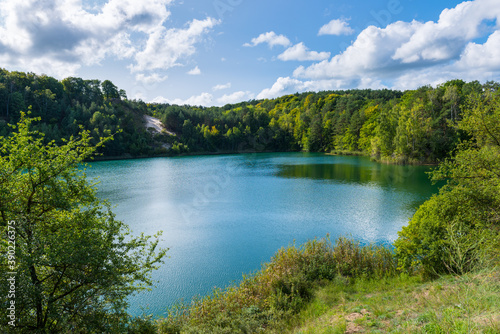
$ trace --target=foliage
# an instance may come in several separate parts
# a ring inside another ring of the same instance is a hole
[[[294,151],[299,150],[321,152],[360,152],[380,160],[401,163],[434,163],[446,157],[456,146],[464,131],[453,127],[462,118],[462,109],[467,97],[482,91],[487,85],[482,86],[477,82],[466,83],[460,80],[453,80],[435,88],[425,87],[403,93],[389,90],[363,90],[331,91],[288,95],[276,99],[244,102],[234,105],[227,105],[222,108],[212,107],[177,106],[165,104],[148,104],[148,113],[158,116],[170,130],[178,134],[180,140],[190,152]]]
[[[364,246],[351,240],[340,238],[334,245],[327,239],[309,241],[300,247],[292,246],[279,250],[269,263],[263,265],[262,269],[253,275],[244,277],[241,283],[226,290],[216,290],[209,296],[193,301],[191,305],[179,305],[171,310],[168,317],[160,321],[159,327],[161,333],[240,333],[257,332],[272,326],[283,319],[288,319],[302,309],[311,298],[315,287],[331,280],[349,281],[357,277],[378,278],[394,275],[396,266],[392,252],[387,248],[372,245]]]
[[[433,197],[419,208],[407,227],[403,228],[395,244],[402,268],[413,270],[421,270],[428,275],[452,272],[461,274],[472,269],[486,260],[497,258],[500,247],[500,121],[500,93],[496,91],[473,96],[457,127],[467,133],[470,139],[461,143],[458,147],[455,156],[447,160],[432,174],[434,180],[447,179],[449,183],[440,190],[439,194]]]
[[[57,144],[62,144],[61,138],[68,139],[72,136],[77,136],[81,127],[89,131],[92,137],[91,143],[96,146],[99,138],[108,136],[113,133],[116,141],[110,142],[105,146],[99,146],[98,151],[107,156],[122,156],[127,154],[133,156],[151,154],[159,144],[155,142],[151,135],[145,128],[143,118],[146,111],[145,103],[125,101],[126,94],[120,91],[111,81],[87,80],[71,77],[59,81],[46,75],[37,75],[33,73],[11,72],[0,69],[0,135],[6,136],[12,131],[6,124],[15,124],[20,120],[21,111],[26,110],[31,107],[32,116],[40,118],[40,122],[32,124],[33,128],[45,133],[45,143],[55,140]]]
[[[126,297],[136,291],[147,288],[151,283],[150,274],[162,260],[166,250],[156,250],[158,238],[141,235],[137,237],[131,236],[126,225],[116,220],[107,203],[98,199],[95,186],[89,183],[81,166],[82,161],[92,157],[97,149],[112,138],[101,139],[96,146],[91,145],[89,131],[81,131],[79,137],[72,137],[59,147],[53,140],[45,144],[44,134],[31,129],[33,123],[39,119],[28,118],[21,114],[21,119],[13,133],[8,137],[0,139],[0,226],[2,238],[0,254],[1,280],[5,282],[8,277],[14,275],[16,284],[15,302],[16,308],[16,328],[21,332],[76,332],[95,333],[123,331],[129,318],[125,312],[127,304]],[[0,284],[2,333],[11,328],[7,323],[7,284]],[[7,262],[7,237],[15,235],[15,264]]]
[[[141,101],[126,100],[126,93],[114,85],[111,81],[87,80],[71,77],[59,81],[48,76],[19,72],[10,72],[0,69],[0,136],[9,133],[7,126],[1,126],[2,121],[14,124],[19,120],[20,111],[32,106],[34,116],[42,118],[36,129],[46,133],[48,141],[76,136],[81,125],[96,138],[123,130],[115,136],[115,141],[99,149],[106,156],[129,156],[174,155],[187,153],[268,151],[361,152],[378,160],[400,163],[434,163],[447,157],[463,137],[464,130],[454,126],[462,117],[462,110],[468,98],[485,90],[493,91],[498,89],[499,85],[491,82],[483,85],[476,81],[466,83],[461,80],[452,80],[434,88],[427,86],[404,92],[385,90],[358,90],[311,92],[283,96],[275,99],[254,100],[221,107],[183,106],[164,104],[147,104]],[[149,115],[159,118],[170,133],[164,141],[145,130],[143,115]],[[172,145],[166,148],[165,141]]]

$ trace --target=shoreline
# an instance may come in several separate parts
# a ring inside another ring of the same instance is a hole
[[[208,152],[194,152],[175,154],[144,155],[136,156],[129,155],[117,156],[96,156],[89,160],[85,160],[86,162],[93,161],[104,161],[125,160],[144,159],[151,158],[170,157],[197,156],[235,155],[242,154],[247,154],[256,153],[254,154],[263,153],[308,153],[303,151],[279,151],[265,150],[261,151],[249,150],[247,151],[230,151]],[[309,152],[312,153],[324,153],[322,152]]]
[[[129,155],[129,154],[121,156],[96,156],[91,159],[83,161],[86,162],[116,161],[121,160],[131,160],[140,159],[173,157],[196,156],[207,156],[230,155],[248,154],[271,153],[319,153],[331,156],[360,156],[368,158],[375,162],[388,165],[429,166],[438,166],[440,162],[412,161],[402,161],[386,159],[377,159],[370,155],[358,151],[354,152],[348,151],[315,152],[297,151],[282,151],[264,150],[260,151],[250,150],[244,150],[242,151],[228,151],[206,152],[194,152],[175,154],[144,155],[136,156]]]

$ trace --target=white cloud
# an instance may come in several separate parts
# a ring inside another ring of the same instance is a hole
[[[200,75],[201,73],[201,71],[197,65],[196,67],[192,69],[187,72],[188,75]]]
[[[0,57],[3,66],[26,71],[33,71],[61,77],[75,75],[81,67],[99,64],[104,60],[110,58],[136,60],[129,68],[135,72],[144,73],[136,77],[143,81],[159,80],[153,76],[147,76],[144,72],[160,69],[165,70],[182,62],[183,58],[188,57],[195,52],[195,45],[203,35],[219,22],[210,18],[203,20],[194,20],[188,23],[187,27],[180,29],[165,29],[164,24],[170,15],[169,7],[174,0],[110,0],[91,9],[82,6],[82,2],[78,0],[27,0],[23,1],[11,0],[2,0],[0,8]]]
[[[342,80],[361,85],[369,79],[382,86],[382,82],[394,88],[414,88],[424,84],[434,84],[456,78],[478,80],[500,75],[500,52],[498,46],[500,42],[500,8],[495,0],[476,0],[462,3],[451,9],[444,9],[437,22],[395,22],[383,28],[371,26],[362,31],[346,50],[330,59],[319,62],[307,67],[299,66],[294,72],[294,77],[298,79],[321,80]],[[483,44],[476,44],[475,39],[486,36],[490,38]],[[496,26],[483,24],[485,20],[496,22]]]
[[[414,30],[414,27],[403,22],[397,22],[383,29],[371,26],[362,31],[358,36],[354,43],[342,53],[335,56],[329,61],[326,60],[312,65],[306,68],[302,66],[298,68],[294,71],[294,76],[303,78],[318,79],[349,78],[353,76],[360,76],[369,75],[369,72],[380,69],[381,72],[391,70],[391,67],[396,67],[397,63],[392,59],[395,49],[410,37]]]
[[[231,82],[229,82],[225,84],[220,84],[213,87],[212,88],[213,91],[215,91],[229,89],[231,86]]]
[[[231,104],[240,102],[251,99],[255,96],[249,91],[238,91],[231,94],[226,94],[221,97],[217,99],[217,101],[220,105]]]
[[[151,99],[151,103],[165,104],[170,103],[171,103],[169,99],[167,99],[162,96],[159,96],[155,97],[152,101]],[[140,95],[142,96],[142,94],[137,94]]]
[[[226,94],[216,99],[214,104],[214,97],[211,93],[204,92],[199,95],[195,95],[185,99],[175,98],[177,99],[168,99],[161,96],[156,97],[152,102],[155,103],[164,103],[180,105],[205,106],[222,105],[240,102],[254,98],[254,94],[249,91],[238,91],[231,94]]]
[[[497,1],[491,0],[477,0],[462,3],[451,9],[444,9],[436,23],[431,21],[418,24],[417,28],[407,41],[403,44],[399,45],[394,54],[394,59],[399,60],[404,63],[414,63],[424,61],[437,61],[454,59],[458,57],[464,49],[468,42],[482,35],[482,21],[487,20],[500,19],[500,8]]]
[[[329,22],[321,27],[318,33],[318,35],[350,35],[354,33],[354,31],[349,25],[346,19],[334,19]]]
[[[167,76],[161,76],[157,73],[154,73],[150,75],[146,75],[142,73],[138,73],[135,77],[135,80],[142,83],[146,85],[153,85],[164,81],[169,77]]]
[[[289,77],[279,77],[271,88],[267,88],[263,90],[257,95],[256,99],[275,98],[283,95],[312,91],[320,91],[346,89],[356,87],[363,89],[379,89],[388,88],[379,80],[370,78],[356,79],[332,79],[310,80],[305,81]]]
[[[164,98],[165,97],[159,96],[152,100],[153,103],[165,103],[179,105],[203,106],[212,106],[213,96],[212,94],[204,92],[199,95],[190,97],[184,100],[177,98],[172,100]]]
[[[146,100],[146,96],[145,96],[144,92],[140,91],[134,92],[134,95],[132,97],[132,99],[144,101]],[[162,102],[157,102],[160,103]]]
[[[178,28],[167,29],[162,26],[151,32],[149,38],[143,51],[139,52],[135,55],[136,65],[131,66],[131,72],[161,69],[165,70],[180,65],[179,60],[185,57],[193,55],[196,50],[194,46],[200,39],[202,35],[206,33],[213,27],[220,22],[212,18],[207,18],[204,20],[194,20],[190,22],[188,27],[184,29],[176,29]]]
[[[279,45],[285,47],[289,46],[291,43],[289,39],[285,36],[283,35],[277,35],[274,31],[270,31],[270,32],[263,33],[257,37],[252,39],[250,43],[245,43],[244,46],[249,47],[253,47],[263,43],[267,43],[271,48],[275,46],[275,45]]]
[[[272,98],[286,94],[294,93],[300,91],[304,90],[304,84],[302,81],[288,77],[280,77],[276,81],[271,88],[264,89],[257,95],[257,99],[263,99]]]
[[[469,43],[463,53],[460,60],[457,64],[458,67],[465,70],[475,68],[479,71],[498,71],[500,68],[500,30],[498,30],[489,36],[488,40],[483,44]]]
[[[285,50],[282,54],[278,55],[278,59],[285,61],[315,61],[322,60],[326,59],[330,57],[330,52],[321,52],[311,51],[301,42]]]

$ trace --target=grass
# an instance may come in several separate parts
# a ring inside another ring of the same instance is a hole
[[[286,323],[292,322],[298,312],[306,307],[312,299],[316,289],[332,281],[337,281],[347,285],[354,277],[379,278],[395,274],[396,268],[393,253],[385,247],[372,245],[362,246],[357,242],[343,238],[338,239],[334,244],[327,238],[319,240],[312,240],[299,247],[294,245],[279,250],[270,262],[263,265],[262,269],[254,275],[245,277],[239,285],[225,290],[216,290],[210,295],[194,301],[189,305],[180,305],[170,312],[169,316],[159,322],[160,333],[252,333],[276,330],[280,331]]]
[[[254,275],[244,277],[241,283],[225,290],[215,290],[208,296],[171,308],[168,317],[155,321],[145,319],[128,333],[229,333],[294,333],[298,334],[315,333],[500,333],[500,268],[491,269],[459,276],[452,275],[425,282],[420,276],[411,276],[397,271],[394,253],[384,246],[364,245],[342,237],[334,243],[327,239],[313,240],[301,246],[292,245],[278,251],[271,261],[263,265],[262,269]]]
[[[346,287],[333,282],[315,291],[314,299],[298,314],[296,322],[287,328],[286,332],[299,334],[314,333],[500,333],[500,270],[496,269],[462,276],[446,276],[430,282],[423,282],[416,276],[401,275],[378,280],[358,279]]]

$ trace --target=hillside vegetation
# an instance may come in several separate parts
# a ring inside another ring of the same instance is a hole
[[[0,136],[11,131],[7,123],[16,124],[21,112],[31,107],[31,115],[42,119],[35,127],[46,134],[47,140],[59,140],[78,134],[80,127],[90,131],[95,143],[102,137],[114,134],[114,140],[99,150],[106,156],[144,156],[207,153],[278,151],[296,151],[358,153],[369,155],[380,161],[403,163],[434,163],[449,156],[461,139],[466,139],[464,131],[456,127],[471,97],[490,91],[497,91],[500,84],[493,82],[482,84],[476,81],[467,83],[461,80],[453,80],[434,88],[429,86],[403,92],[390,90],[354,90],[293,94],[274,99],[256,100],[220,107],[181,106],[165,104],[147,104],[141,101],[128,100],[125,93],[108,80],[103,82],[72,77],[59,81],[46,75],[0,70]],[[159,118],[171,133],[155,134],[145,129],[144,114]]]
[[[11,72],[0,69],[0,136],[5,136],[13,130],[6,123],[15,124],[20,120],[21,112],[30,110],[30,117],[39,117],[40,121],[33,125],[34,129],[43,132],[47,141],[55,140],[57,144],[62,144],[61,138],[68,139],[72,136],[77,136],[82,128],[90,131],[92,145],[99,143],[99,138],[114,135],[114,139],[98,150],[106,156],[127,156],[150,155],[154,153],[155,144],[151,134],[145,129],[143,115],[147,113],[146,104],[138,102],[133,103],[127,100],[125,92],[118,89],[111,81],[85,80],[78,78],[70,77],[60,81],[48,76],[19,72]]]

